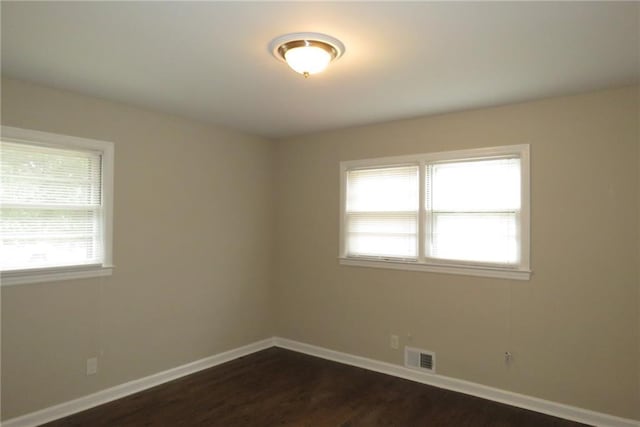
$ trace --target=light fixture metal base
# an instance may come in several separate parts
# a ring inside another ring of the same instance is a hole
[[[288,34],[278,37],[270,42],[269,49],[274,57],[283,62],[286,62],[285,58],[285,54],[287,50],[303,46],[317,46],[322,48],[332,55],[332,61],[339,58],[344,54],[345,50],[344,44],[340,40],[322,33],[306,32]]]

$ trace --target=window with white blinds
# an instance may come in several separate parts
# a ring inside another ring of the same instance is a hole
[[[524,145],[366,160],[341,163],[343,201],[341,211],[341,264],[410,269],[521,279],[529,279],[529,147]]]
[[[108,160],[112,157],[110,143],[3,127],[0,162],[0,265],[3,282],[37,271],[41,277],[53,269],[72,268],[103,267],[110,263],[110,208],[106,202],[112,199],[105,194],[110,188],[104,181],[110,179]],[[18,134],[21,138],[14,138],[11,134]]]
[[[408,166],[355,170],[347,171],[346,230],[347,255],[414,260],[418,258],[418,210],[419,174],[418,165]]]
[[[425,190],[427,243],[425,256],[437,259],[442,259],[514,265],[520,261],[517,227],[521,201],[520,158],[503,158],[499,159],[457,161],[430,164],[426,165]]]

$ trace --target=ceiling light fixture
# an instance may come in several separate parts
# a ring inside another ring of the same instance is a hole
[[[326,69],[330,62],[339,58],[344,54],[345,48],[343,44],[338,40],[325,34],[315,33],[292,33],[274,39],[270,44],[270,49],[272,53],[277,59],[287,63],[293,70],[303,75],[307,78],[312,74],[316,74]]]

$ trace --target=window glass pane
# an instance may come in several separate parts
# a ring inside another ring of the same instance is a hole
[[[80,237],[37,239],[3,238],[0,248],[0,257],[2,257],[2,270],[9,270],[79,265],[97,264],[101,261],[96,255],[94,237]]]
[[[491,214],[434,213],[432,219],[431,257],[443,259],[508,264],[513,264],[519,262],[516,220],[516,215],[511,213]]]
[[[346,203],[348,212],[385,211],[418,211],[418,166],[408,166],[406,167],[392,167],[375,169],[355,170],[347,171],[347,196]]]
[[[2,146],[2,155],[0,159],[0,184],[2,189],[1,200],[2,204],[55,205],[88,205],[99,206],[101,202],[101,157],[98,153],[82,151],[69,150],[4,142]]]
[[[103,261],[102,210],[102,157],[98,152],[46,147],[36,145],[8,142],[3,142],[0,163],[1,208],[0,245],[0,269],[13,270],[77,265],[98,264]]]
[[[417,258],[417,212],[409,213],[384,213],[353,213],[348,215],[347,220],[347,254],[352,255],[410,258]]]
[[[427,194],[427,208],[431,202],[431,208],[436,211],[472,212],[485,211],[516,210],[520,208],[520,159],[495,159],[493,160],[486,160],[440,163],[431,165],[427,174],[427,191],[432,194]]]
[[[415,234],[417,231],[417,212],[403,213],[390,213],[382,212],[380,213],[349,213],[347,219],[347,226],[350,232],[361,233],[390,234]]]
[[[3,238],[28,238],[65,237],[81,235],[85,236],[96,234],[98,228],[98,214],[95,210],[65,209],[54,210],[40,209],[22,209],[2,208],[2,221],[0,225],[0,232]]]
[[[416,235],[388,234],[348,233],[348,255],[366,256],[392,258],[412,259],[416,259],[416,248],[417,244]]]
[[[417,259],[417,247],[419,176],[418,166],[407,166],[347,171],[347,209],[345,221],[346,254],[352,256],[367,256]]]

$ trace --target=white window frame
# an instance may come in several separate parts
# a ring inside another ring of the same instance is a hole
[[[112,260],[113,212],[113,177],[114,145],[110,142],[69,136],[39,131],[6,126],[1,126],[2,141],[28,144],[56,148],[86,150],[91,150],[101,152],[102,162],[102,177],[103,231],[104,258],[102,264],[40,268],[0,272],[0,285],[4,286],[74,279],[108,276],[112,274],[113,267]]]
[[[401,156],[345,161],[340,162],[340,204],[339,261],[340,265],[420,271],[522,280],[529,280],[531,275],[530,264],[530,148],[528,144],[515,145]],[[425,187],[425,164],[449,161],[485,160],[516,156],[520,158],[521,166],[521,205],[518,230],[520,238],[520,263],[512,265],[507,265],[431,259],[425,257]],[[419,164],[420,198],[418,229],[418,261],[410,261],[376,257],[348,256],[346,251],[346,211],[347,171],[352,170],[405,165],[409,164]]]

